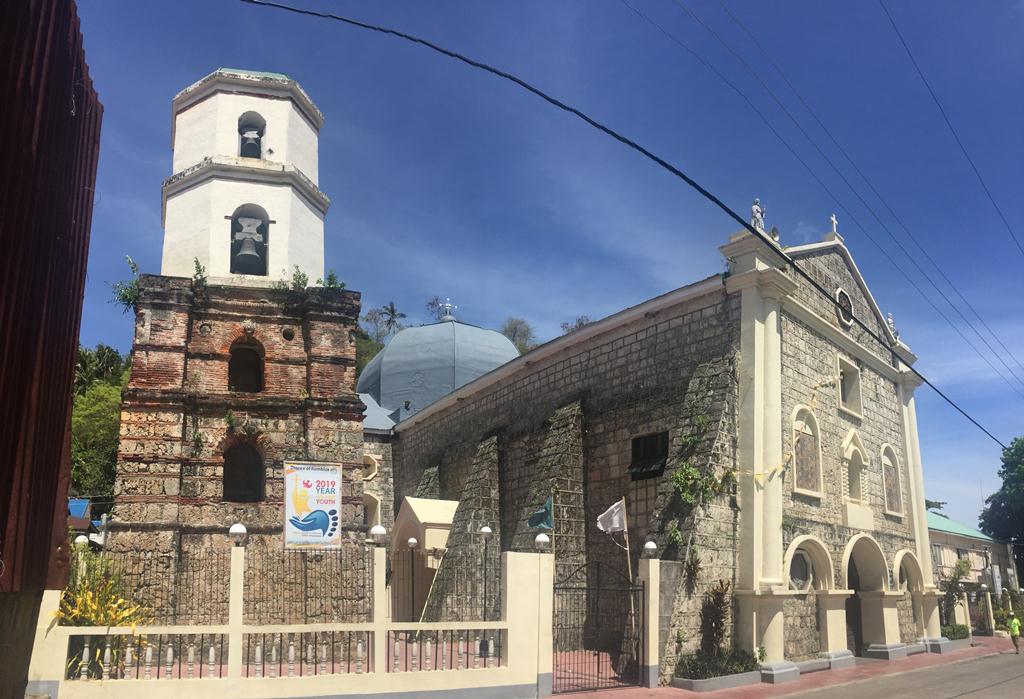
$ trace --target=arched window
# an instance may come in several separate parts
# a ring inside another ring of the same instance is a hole
[[[890,514],[903,515],[901,486],[899,470],[899,463],[895,453],[891,446],[885,444],[882,449],[881,456],[884,495],[885,499],[885,510]]]
[[[256,447],[247,442],[239,442],[229,448],[224,454],[223,479],[223,500],[229,502],[258,502],[263,500],[264,494],[264,466],[262,456]]]
[[[267,213],[262,207],[254,204],[244,204],[236,209],[230,217],[230,273],[235,274],[266,276],[268,267],[269,237],[269,226],[271,222]]]
[[[790,585],[792,589],[802,592],[806,592],[814,586],[815,580],[814,571],[811,558],[803,549],[798,549],[794,554],[791,560],[789,574]]]
[[[262,139],[265,133],[266,123],[261,115],[252,111],[242,113],[238,121],[239,145],[239,155],[243,157],[261,159],[262,155]]]
[[[251,392],[261,392],[263,388],[263,357],[257,345],[248,343],[236,343],[231,349],[228,370],[228,391]]]
[[[855,502],[862,503],[866,500],[863,483],[863,472],[867,465],[867,460],[862,442],[855,430],[851,430],[843,444],[843,463],[846,473],[846,477],[844,485],[844,493],[848,499]]]
[[[799,406],[795,412],[793,423],[793,452],[794,474],[794,488],[796,492],[811,495],[820,496],[822,489],[821,458],[819,434],[817,420],[809,408]]]

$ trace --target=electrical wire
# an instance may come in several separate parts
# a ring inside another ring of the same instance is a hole
[[[952,301],[921,266],[836,165],[750,64],[727,42],[713,29],[680,0],[672,0],[674,4],[715,38],[761,85],[804,137],[842,180],[858,200],[871,214],[879,225],[918,271],[984,344],[1017,383],[1024,389],[1024,381],[995,349],[989,341]],[[797,156],[798,160],[853,223],[879,250],[883,255],[933,309],[995,373],[1023,400],[1024,395],[959,328],[932,300],[902,268],[851,212],[810,168],[806,161]],[[693,50],[651,18],[635,8],[626,0],[619,0],[627,7],[696,57],[739,94],[767,125],[769,121],[754,104],[752,100]],[[795,151],[776,129],[770,127],[775,136],[795,155]]]
[[[1021,254],[1024,255],[1024,246],[1013,230],[1007,218],[997,203],[986,182],[950,120],[946,112],[919,65],[883,0],[879,0],[882,9],[888,19],[917,73],[939,111],[950,132],[970,166],[993,207],[996,211]]]
[[[752,31],[730,10],[724,0],[718,0],[720,6],[735,24],[745,33],[752,43],[765,58],[832,143],[849,163],[901,228],[914,243],[916,247],[935,269],[941,277],[995,340],[1006,354],[1012,359],[1019,369],[1024,370],[1024,365],[989,325],[974,306],[946,274],[927,249],[910,230],[893,208],[839,142],[782,69]]]
[[[575,116],[594,128],[642,155],[687,184],[754,236],[763,242],[786,265],[790,267],[837,310],[841,309],[839,302],[765,234],[751,225],[717,197],[691,177],[641,145],[598,121],[581,111],[551,96],[517,76],[445,48],[424,39],[394,29],[370,24],[331,13],[309,10],[267,0],[238,0],[242,3],[278,9],[292,13],[332,20],[371,31],[392,36],[423,46],[443,55],[511,82],[519,86],[557,108]],[[907,366],[908,370],[931,388],[951,406],[1001,447],[1007,448],[1003,443],[919,371],[912,366]],[[883,347],[888,347],[895,361],[899,357],[885,340],[855,315],[852,321]]]

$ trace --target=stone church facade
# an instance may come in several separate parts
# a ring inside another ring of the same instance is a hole
[[[721,248],[729,271],[655,298],[554,340],[480,377],[395,426],[395,506],[407,495],[459,501],[447,555],[457,562],[459,545],[469,546],[481,524],[492,526],[505,549],[530,549],[534,534],[525,521],[554,492],[556,579],[568,577],[589,561],[622,561],[623,553],[596,525],[597,514],[625,495],[629,519],[634,566],[645,541],[654,541],[659,559],[681,563],[691,549],[700,572],[689,580],[682,565],[666,565],[661,596],[673,601],[661,627],[663,670],[669,672],[678,654],[697,649],[701,593],[720,580],[728,580],[737,600],[731,632],[737,644],[785,668],[785,662],[824,657],[834,666],[852,663],[852,656],[899,657],[908,644],[939,636],[936,594],[930,564],[913,393],[918,381],[907,367],[916,359],[884,320],[840,235],[832,233],[819,243],[786,249],[821,285],[838,295],[841,312],[780,264],[769,245],[741,232]],[[718,490],[697,508],[684,503],[672,477],[683,467],[711,476]],[[888,342],[882,345],[855,327],[851,312]],[[444,581],[444,558],[436,575]],[[445,595],[444,583],[431,594]]]
[[[483,598],[480,615],[496,614],[500,551],[533,549],[534,534],[526,520],[552,496],[556,580],[587,579],[587,563],[627,564],[620,548],[595,525],[598,513],[625,496],[634,572],[639,554],[663,559],[662,671],[698,645],[701,594],[723,579],[734,593],[733,642],[785,671],[786,662],[823,657],[834,667],[852,663],[853,656],[896,657],[921,639],[939,642],[937,602],[929,551],[914,400],[913,354],[884,319],[841,236],[786,249],[839,302],[838,310],[781,263],[773,245],[741,231],[720,248],[729,269],[597,321],[521,355],[496,332],[445,319],[399,333],[356,381],[354,336],[361,308],[357,291],[292,283],[294,268],[323,275],[323,219],[330,202],[318,187],[317,136],[324,117],[297,83],[283,75],[220,69],[174,97],[174,173],[164,184],[164,250],[162,274],[140,276],[131,378],[124,397],[110,549],[184,553],[225,544],[228,525],[245,523],[255,550],[283,550],[284,461],[309,460],[343,464],[343,545],[357,553],[370,526],[382,524],[392,536],[393,587],[401,582],[400,560],[415,560],[408,620],[438,617],[467,586],[457,575],[474,570],[469,592]],[[403,547],[408,532],[429,529],[416,552]],[[494,532],[480,567],[482,526]],[[868,325],[883,343],[858,330],[853,316]],[[353,570],[344,570],[337,589],[348,590]]]

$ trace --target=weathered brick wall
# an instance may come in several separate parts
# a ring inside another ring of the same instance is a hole
[[[359,294],[347,291],[311,289],[306,292],[215,286],[194,295],[190,279],[141,276],[131,379],[123,397],[121,432],[110,547],[115,550],[175,551],[227,544],[222,535],[233,522],[243,522],[251,532],[253,549],[282,547],[284,460],[334,461],[343,463],[342,527],[351,542],[362,538],[362,405],[354,391],[354,345],[351,335],[359,313]],[[223,451],[239,441],[249,442],[262,453],[266,469],[264,501],[257,503],[223,502]],[[256,394],[228,391],[228,363],[232,344],[239,340],[257,343],[264,358],[264,390]]]

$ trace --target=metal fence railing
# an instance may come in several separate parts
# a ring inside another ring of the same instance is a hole
[[[142,608],[142,616],[149,624],[219,624],[227,622],[228,608],[230,559],[229,552],[203,551],[172,553],[128,551],[105,551],[99,554],[74,548],[71,554],[71,572],[67,589],[74,594],[83,586],[97,589],[109,584],[114,595]]]

